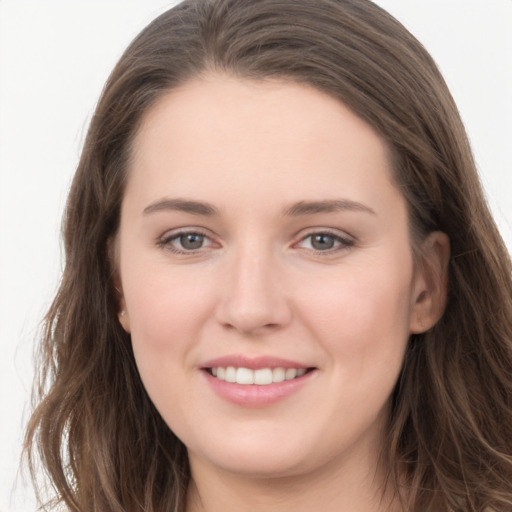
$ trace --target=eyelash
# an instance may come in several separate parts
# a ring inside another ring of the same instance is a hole
[[[316,236],[317,237],[328,237],[334,240],[334,243],[339,245],[332,248],[321,250],[312,248],[303,248],[308,251],[312,251],[315,255],[324,256],[330,256],[348,250],[355,245],[355,241],[351,238],[342,236],[339,234],[329,230],[323,230],[313,231],[302,237],[294,246],[296,246],[301,243]]]
[[[350,238],[341,236],[329,230],[313,231],[302,237],[299,241],[294,243],[292,247],[296,247],[300,244],[313,237],[327,237],[333,239],[337,246],[323,250],[312,248],[301,248],[307,251],[312,251],[315,255],[326,256],[331,255],[348,250],[355,245],[355,241]],[[210,237],[204,232],[200,230],[193,229],[180,231],[165,235],[157,241],[158,247],[168,250],[177,255],[192,255],[196,254],[206,247],[202,246],[196,249],[181,249],[172,245],[172,242],[178,240],[182,237],[189,236],[196,236],[203,237],[203,241],[207,240],[211,241]]]
[[[180,249],[172,245],[172,242],[178,240],[182,237],[187,236],[197,236],[202,237],[206,240],[210,240],[210,238],[207,234],[202,231],[197,229],[187,230],[180,231],[165,235],[158,240],[157,244],[160,248],[168,250],[175,254],[182,255],[187,255],[196,254],[205,247],[201,247],[195,250],[191,249]]]

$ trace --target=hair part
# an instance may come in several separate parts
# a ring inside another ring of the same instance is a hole
[[[40,352],[40,367],[35,397],[36,407],[27,429],[26,448],[33,472],[39,456],[54,489],[54,504],[63,503],[70,511],[153,512],[182,511],[190,475],[185,447],[172,433],[153,406],[138,375],[130,339],[118,323],[118,298],[108,245],[117,232],[133,141],[144,115],[167,92],[211,71],[257,80],[277,78],[307,84],[341,101],[379,133],[390,149],[396,181],[408,203],[413,246],[434,230],[446,232],[451,242],[449,298],[445,314],[435,327],[425,333],[411,336],[400,378],[394,390],[387,442],[381,457],[389,469],[388,480],[407,511],[504,511],[512,508],[512,291],[510,258],[488,210],[462,122],[450,93],[433,60],[418,41],[390,15],[368,0],[186,0],[152,22],[129,46],[109,78],[93,117],[67,203],[63,228],[66,261],[60,289],[46,317]]]

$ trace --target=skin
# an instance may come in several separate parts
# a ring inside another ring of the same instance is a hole
[[[207,75],[166,94],[146,115],[135,141],[116,245],[121,296],[119,321],[131,335],[136,361],[147,392],[168,425],[187,446],[192,472],[187,511],[262,510],[372,511],[395,506],[382,489],[383,469],[378,462],[389,411],[389,398],[399,374],[410,333],[430,329],[442,312],[446,290],[447,237],[433,232],[421,245],[422,265],[413,259],[405,200],[394,184],[386,145],[373,129],[336,100],[310,87],[277,80],[254,82],[223,75]],[[290,359],[315,369],[300,390],[266,407],[245,407],[228,402],[213,391],[201,368],[210,359],[235,354],[253,358],[262,355]],[[304,201],[345,201],[340,208],[298,212],[292,207]],[[184,211],[170,198],[209,204],[216,211]],[[201,233],[198,249],[183,248],[183,232]],[[324,234],[323,245],[314,245],[312,235]]]

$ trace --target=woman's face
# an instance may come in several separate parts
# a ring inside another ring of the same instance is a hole
[[[366,468],[376,460],[388,412],[389,398],[400,371],[409,334],[428,327],[425,309],[428,280],[414,268],[405,200],[393,182],[385,144],[367,124],[337,101],[307,86],[279,81],[255,82],[214,75],[189,83],[163,97],[146,116],[135,141],[116,245],[123,310],[120,322],[131,335],[136,361],[146,390],[167,424],[187,446],[192,467],[232,471],[248,475],[292,475],[321,469]]]

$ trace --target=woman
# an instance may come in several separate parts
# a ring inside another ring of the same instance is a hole
[[[27,450],[37,447],[61,502],[71,510],[323,510],[500,511],[512,507],[512,311],[511,263],[484,200],[464,129],[444,81],[426,51],[400,24],[372,3],[358,0],[282,1],[185,1],[150,24],[126,51],[110,77],[93,118],[68,201],[65,224],[66,266],[61,287],[47,318],[39,403],[27,430]]]

